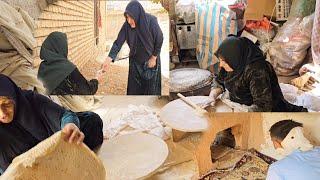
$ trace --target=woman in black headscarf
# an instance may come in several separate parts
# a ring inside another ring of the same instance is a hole
[[[279,85],[277,76],[271,64],[266,61],[261,50],[247,38],[241,37],[230,36],[223,41],[215,54],[220,60],[220,71],[212,85],[211,97],[215,98],[226,89],[229,91],[231,101],[251,106],[250,111],[254,111],[269,112],[273,111],[278,112],[305,112],[308,110],[300,106],[296,106],[291,104],[285,100]]]
[[[47,90],[47,94],[52,95],[93,95],[97,92],[98,88],[98,80],[94,79],[87,81],[80,72],[77,68],[72,62],[68,60],[68,46],[67,37],[65,33],[59,32],[52,32],[46,39],[41,46],[40,57],[43,60],[40,65],[38,73],[38,79],[43,82],[44,86]]]
[[[104,65],[105,71],[111,61],[114,62],[117,55],[125,41],[128,43],[130,49],[129,60],[129,70],[127,92],[128,95],[161,95],[161,82],[160,53],[163,41],[163,35],[158,23],[156,17],[145,12],[139,1],[133,0],[127,6],[124,14],[126,21],[123,25],[119,33],[117,38],[112,47]]]
[[[75,113],[66,110],[53,102],[47,98],[32,91],[21,90],[13,81],[6,76],[0,74],[0,140],[0,171],[6,169],[15,157],[27,151],[56,132],[62,130],[66,135],[66,139],[71,143],[76,143],[80,144],[83,141],[91,150],[102,144],[103,140],[102,126],[103,126],[101,118],[96,114],[92,112],[87,112]]]

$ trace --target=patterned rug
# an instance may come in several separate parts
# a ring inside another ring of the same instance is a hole
[[[237,150],[233,150],[227,154],[216,162],[217,168],[210,171],[206,174],[201,177],[200,176],[200,180],[234,180],[239,179],[243,180],[256,179],[256,180],[261,179],[265,179],[266,177],[269,165],[276,161],[276,160],[261,153],[254,149],[251,149],[247,151]]]

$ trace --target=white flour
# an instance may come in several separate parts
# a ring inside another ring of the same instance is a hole
[[[171,128],[165,126],[163,122],[161,121],[159,117],[150,107],[142,105],[137,106],[133,105],[128,105],[127,110],[118,117],[120,118],[115,118],[110,121],[104,130],[104,134],[106,138],[111,139],[119,135],[127,134],[137,132],[143,132],[157,136],[165,140],[171,138]]]

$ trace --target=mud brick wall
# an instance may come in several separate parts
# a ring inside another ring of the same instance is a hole
[[[54,31],[58,31],[65,32],[68,38],[69,52],[69,59],[74,63],[81,69],[89,62],[95,60],[95,58],[105,50],[105,37],[106,33],[105,22],[105,15],[106,11],[105,6],[105,1],[100,1],[100,10],[102,21],[102,26],[99,30],[99,42],[97,45],[94,36],[94,1],[88,1],[90,0],[82,1],[73,1],[69,0],[67,1],[58,1],[51,4],[44,8],[41,14],[36,21],[37,27],[34,34],[37,40],[37,46],[35,51],[36,55],[36,64],[40,64],[40,59],[39,57],[41,45],[42,43],[49,34]]]

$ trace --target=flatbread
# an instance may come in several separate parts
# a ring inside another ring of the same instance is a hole
[[[208,128],[208,124],[207,119],[203,116],[199,116],[193,108],[181,100],[177,99],[169,103],[163,107],[160,113],[160,119],[166,123],[168,125],[174,129],[181,131],[188,132],[200,132],[204,131]],[[202,107],[206,104],[210,103],[213,100],[207,96],[192,96],[186,98],[189,99],[196,104]]]
[[[150,175],[158,169],[165,161],[168,155],[169,151],[166,143],[161,139],[155,136],[143,133],[134,133],[115,137],[115,138],[103,144],[98,153],[98,155],[103,161],[104,165],[107,169],[108,179],[113,180],[124,180],[139,179],[144,178]]]
[[[80,180],[86,180],[90,179],[101,180],[106,180],[106,173],[102,161],[98,159],[96,155],[86,146],[83,143],[82,145],[70,144],[62,139],[63,135],[60,131],[50,137],[28,151],[15,158],[12,163],[0,178],[2,180],[45,180],[69,180],[73,179]]]
[[[202,69],[196,68],[180,68],[182,69],[177,69],[170,71],[170,92],[176,92],[174,93],[181,92],[185,92],[194,90],[202,88],[211,84],[213,77],[210,71]]]

